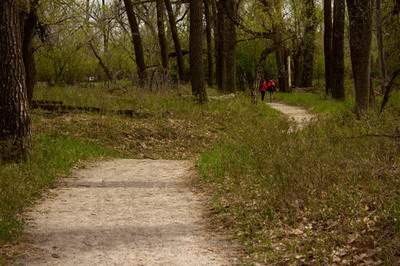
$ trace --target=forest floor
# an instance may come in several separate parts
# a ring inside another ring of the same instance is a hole
[[[25,252],[18,262],[24,265],[87,265],[91,264],[104,265],[233,265],[238,263],[230,241],[224,236],[208,229],[206,213],[206,202],[190,189],[190,179],[193,175],[193,162],[168,160],[127,160],[119,159],[94,163],[85,169],[76,170],[70,177],[61,180],[59,187],[50,191],[50,195],[31,211],[27,215],[27,224],[23,242]],[[284,114],[301,128],[311,121],[313,116],[303,108],[274,103],[268,105]]]
[[[32,115],[34,143],[31,159],[24,163],[0,165],[0,265],[16,258],[22,259],[27,247],[33,256],[24,256],[35,262],[35,253],[41,250],[29,248],[29,235],[21,234],[23,227],[31,231],[31,244],[40,239],[39,247],[47,242],[40,226],[31,227],[36,221],[24,219],[27,212],[37,218],[58,216],[58,211],[50,209],[50,205],[58,203],[70,220],[69,205],[57,197],[85,190],[89,196],[104,190],[98,202],[84,201],[85,195],[76,195],[83,207],[77,212],[121,204],[131,204],[125,213],[115,206],[119,213],[102,225],[103,213],[92,212],[79,226],[86,222],[94,224],[95,230],[70,230],[71,236],[86,235],[90,241],[89,246],[84,243],[84,255],[94,251],[90,244],[104,245],[102,252],[113,255],[114,250],[107,242],[124,250],[132,236],[149,239],[149,247],[158,248],[159,241],[171,240],[171,235],[165,233],[164,228],[134,228],[124,232],[126,223],[141,224],[157,213],[147,213],[145,218],[129,215],[143,211],[135,202],[135,189],[143,189],[144,196],[156,200],[166,192],[175,202],[180,200],[179,190],[194,201],[184,201],[176,219],[194,221],[193,234],[179,235],[179,239],[191,238],[192,254],[224,264],[227,258],[238,256],[242,264],[366,264],[395,264],[399,262],[400,213],[399,180],[400,166],[398,128],[400,117],[400,97],[393,98],[386,112],[380,116],[373,114],[360,120],[351,112],[352,102],[337,102],[316,93],[276,94],[278,102],[300,108],[277,104],[252,104],[246,94],[221,97],[214,92],[208,104],[200,106],[187,96],[188,90],[149,92],[129,89],[107,90],[101,87],[78,87],[39,87],[34,98],[38,100],[63,101],[66,105],[96,107],[104,109],[133,110],[145,116],[129,117],[108,113],[73,111],[54,112],[35,110]],[[137,172],[134,162],[164,162],[170,159],[172,164],[182,161],[182,174],[153,176],[155,180],[171,177],[169,182],[142,182],[140,177],[126,177],[129,171]],[[106,164],[123,162],[116,158],[128,158],[126,172],[108,184],[86,174],[99,167],[98,177],[107,177]],[[65,251],[71,254],[78,249],[55,244],[47,244],[51,247],[46,256],[52,261],[63,261]],[[61,238],[66,237],[68,229],[49,224],[51,239],[59,229]],[[296,118],[289,119],[281,112],[297,116],[297,122],[314,121],[300,130],[296,130]],[[231,251],[227,237],[240,244],[243,249]],[[113,190],[116,194],[109,203],[104,197]],[[115,220],[118,232],[110,230],[110,224]],[[217,231],[223,232],[222,237],[210,237]],[[42,203],[49,211],[40,214]],[[154,239],[153,234],[158,234],[165,239]],[[172,223],[171,217],[160,221]],[[211,246],[214,250],[204,250],[204,246]],[[172,226],[166,226],[170,232],[176,229]],[[122,238],[119,242],[111,235]],[[315,116],[308,116],[304,109]],[[73,226],[79,222],[69,221]],[[181,216],[186,211],[188,216]]]

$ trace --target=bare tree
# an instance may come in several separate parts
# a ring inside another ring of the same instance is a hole
[[[360,115],[366,112],[369,108],[370,86],[370,57],[372,33],[372,0],[360,0],[356,1],[352,0],[347,0],[350,28],[350,45],[352,68],[354,81],[356,104],[356,112]]]
[[[164,71],[166,74],[168,71],[169,58],[168,55],[168,47],[166,38],[165,34],[164,15],[165,10],[164,8],[164,4],[163,0],[156,0],[157,19],[158,35],[159,42],[160,48],[161,60]]]
[[[312,87],[313,83],[314,73],[314,65],[315,43],[315,37],[317,25],[317,20],[314,0],[305,0],[304,4],[305,12],[305,18],[304,40],[303,45],[304,43],[303,56],[304,56],[303,60],[302,83],[302,87]]]
[[[326,94],[330,94],[332,90],[332,73],[333,75],[332,66],[332,60],[333,62],[332,53],[332,0],[324,0],[324,41],[325,73],[325,82]]]
[[[26,157],[30,148],[30,143],[31,131],[25,80],[25,73],[22,52],[21,25],[20,14],[17,5],[17,1],[11,0],[0,1],[0,96],[0,160],[17,160]]]
[[[332,78],[334,81],[331,85],[331,92],[334,99],[342,100],[345,98],[344,81],[344,31],[345,9],[345,0],[334,0],[334,20],[333,25],[332,48],[332,56],[335,60],[332,60]]]
[[[172,8],[172,5],[170,0],[165,0],[165,4],[169,20],[170,29],[175,48],[178,69],[179,79],[182,81],[186,80],[185,79],[185,68],[183,56],[183,53],[180,40],[178,33],[176,18]]]
[[[207,50],[207,71],[208,69],[207,75],[207,81],[209,86],[213,86],[214,72],[213,56],[212,35],[213,21],[212,23],[211,9],[210,0],[204,0],[205,17],[206,21],[206,30]]]
[[[191,77],[192,93],[196,96],[199,103],[204,103],[207,101],[207,97],[206,90],[204,84],[204,79],[203,60],[202,55],[203,45],[202,41],[203,41],[203,1],[201,0],[192,0],[190,3],[190,59]]]
[[[124,2],[129,23],[130,27],[133,46],[134,46],[136,62],[137,67],[137,71],[139,79],[139,85],[142,86],[145,84],[147,75],[146,72],[146,67],[144,57],[143,46],[138,23],[136,15],[131,0],[124,0]]]

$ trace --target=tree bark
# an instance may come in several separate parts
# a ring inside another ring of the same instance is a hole
[[[160,48],[161,60],[162,65],[165,73],[168,73],[168,66],[169,62],[168,49],[167,40],[165,35],[164,14],[164,4],[163,0],[156,0],[157,19],[158,35]]]
[[[334,59],[332,62],[332,78],[334,81],[331,87],[332,97],[339,100],[345,100],[344,77],[344,33],[345,11],[345,0],[334,0],[334,18],[333,27],[332,50],[332,56]]]
[[[203,14],[203,0],[191,0],[190,5],[190,59],[191,77],[192,93],[196,96],[199,103],[204,103],[207,101],[207,97],[206,90],[204,84],[204,75],[202,51],[203,49],[203,20],[202,22]]]
[[[381,4],[381,0],[376,0],[376,8],[375,12],[376,18],[375,16],[376,26],[376,33],[378,52],[379,61],[380,65],[381,77],[381,84],[382,92],[384,92],[385,85],[388,78],[388,76],[386,66],[385,52],[383,42],[383,34],[382,15]]]
[[[207,66],[208,64],[207,71],[207,80],[209,87],[213,86],[214,74],[213,52],[212,39],[212,28],[213,26],[211,12],[210,0],[204,0],[205,17],[206,21],[206,30],[207,50]]]
[[[315,42],[315,38],[317,23],[316,13],[314,0],[305,0],[305,15],[306,23],[305,21],[304,40],[303,63],[302,87],[313,87],[314,69],[314,62]]]
[[[226,16],[226,12],[224,6],[224,0],[219,0],[217,4],[217,16],[216,20],[217,28],[216,36],[215,37],[217,41],[216,52],[216,74],[218,89],[221,91],[225,91],[227,86],[226,87],[227,78],[226,73],[227,75],[226,67],[227,69],[226,62],[226,45],[225,34],[226,26],[225,28]]]
[[[2,0],[0,3],[0,94],[0,161],[9,161],[23,159],[28,155],[31,142],[31,130],[25,79],[25,73],[22,52],[22,43],[20,15],[17,6],[17,1],[11,0]]]
[[[178,74],[181,81],[185,81],[185,68],[182,49],[180,39],[178,33],[176,22],[176,18],[173,12],[172,5],[170,0],[165,0],[165,4],[167,12],[169,19],[169,23],[172,37],[174,44],[177,57]]]
[[[131,0],[124,0],[124,2],[131,31],[132,39],[133,46],[134,46],[137,69],[137,71],[139,80],[139,84],[142,88],[145,84],[147,75],[146,72],[146,67],[144,58],[144,54],[141,36],[140,34],[139,27],[136,15]]]
[[[25,70],[26,87],[27,93],[28,102],[31,103],[33,97],[33,93],[36,82],[36,66],[34,57],[34,53],[33,40],[35,33],[35,29],[37,25],[38,21],[37,12],[36,8],[37,8],[38,1],[33,1],[31,4],[31,8],[28,14],[23,14],[23,32],[22,37],[23,35],[22,49],[23,59]]]
[[[332,91],[332,73],[333,75],[332,66],[332,60],[333,62],[332,53],[332,0],[324,0],[324,54],[325,62],[324,60],[325,66],[325,84],[326,94],[329,95]]]
[[[226,89],[231,92],[234,92],[236,89],[236,37],[237,39],[236,32],[236,26],[234,22],[236,15],[236,8],[234,0],[225,0],[225,8],[227,16],[226,21],[225,31],[225,35],[226,47],[225,45],[226,53]]]
[[[352,0],[347,0],[350,28],[350,45],[352,68],[354,81],[356,104],[356,111],[358,115],[361,115],[369,109],[370,85],[370,55],[371,49],[372,27],[372,0],[360,0],[356,1]]]

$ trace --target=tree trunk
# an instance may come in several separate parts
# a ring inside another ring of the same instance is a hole
[[[134,46],[137,69],[137,71],[139,80],[139,84],[142,88],[145,84],[146,80],[146,67],[144,58],[144,54],[141,36],[140,34],[139,27],[137,19],[131,0],[124,0],[124,2],[126,10],[131,31],[132,39],[133,46]]]
[[[0,161],[8,161],[26,158],[30,148],[30,143],[31,131],[26,88],[23,58],[22,57],[22,43],[20,15],[17,9],[17,1],[11,0],[2,0],[0,3],[0,94]]]
[[[209,87],[213,86],[214,66],[213,61],[213,57],[212,36],[212,29],[213,25],[212,21],[211,12],[210,0],[204,0],[205,17],[206,21],[206,30],[207,50],[207,62],[208,68],[207,66],[208,73],[207,77],[208,76],[207,80]]]
[[[227,16],[226,21],[225,35],[226,47],[225,46],[226,52],[226,89],[231,92],[236,91],[236,37],[237,39],[236,32],[236,26],[234,22],[236,15],[236,11],[235,0],[225,0],[225,7]]]
[[[332,78],[334,81],[331,87],[332,97],[339,100],[345,100],[344,77],[344,33],[345,11],[345,0],[334,0],[334,16],[333,27],[332,50],[332,56],[334,60],[332,62]]]
[[[103,60],[100,55],[97,51],[92,42],[93,41],[89,41],[89,43],[88,43],[91,50],[98,61],[100,66],[103,70],[107,77],[108,81],[113,81],[113,76],[112,72],[107,66]]]
[[[177,28],[175,15],[174,15],[171,2],[170,0],[165,0],[165,4],[167,11],[168,14],[171,33],[174,44],[177,57],[177,62],[179,79],[182,81],[186,80],[185,79],[185,67],[184,63],[183,54]]]
[[[216,74],[218,89],[221,91],[225,91],[227,86],[226,85],[227,78],[226,75],[227,71],[226,70],[227,66],[226,65],[226,52],[225,54],[226,48],[225,34],[226,12],[224,6],[224,0],[219,0],[217,4],[217,30],[215,38],[217,39],[216,56]]]
[[[314,0],[305,0],[305,15],[306,23],[305,21],[304,40],[303,64],[302,87],[313,87],[314,67],[314,63],[315,41],[315,37],[317,22]]]
[[[166,38],[165,34],[164,15],[164,4],[163,0],[156,0],[157,18],[158,35],[160,48],[161,60],[163,68],[165,73],[168,73],[168,66],[169,62],[168,51],[168,47]]]
[[[302,59],[303,59],[302,50],[303,43],[301,43],[294,54],[293,59],[294,70],[293,85],[296,87],[301,87],[302,85],[303,68],[303,64]]]
[[[38,1],[34,1],[31,5],[31,9],[29,13],[23,18],[23,35],[22,33],[23,38],[22,49],[23,59],[25,70],[25,74],[26,86],[28,102],[31,103],[33,96],[33,92],[36,82],[36,68],[34,56],[33,37],[34,39],[36,25],[37,27],[38,20],[36,12]]]
[[[324,0],[324,55],[325,61],[324,59],[325,67],[325,84],[326,94],[328,95],[331,93],[332,89],[332,73],[333,75],[332,66],[333,59],[332,56],[332,0]]]
[[[203,20],[202,22],[203,14],[203,0],[191,0],[190,5],[190,61],[191,77],[192,93],[196,96],[199,103],[204,103],[207,101],[207,97],[206,90],[204,84],[204,74],[202,53],[203,47],[202,38],[203,40]]]
[[[371,49],[372,27],[372,0],[361,0],[357,1],[351,0],[347,0],[348,11],[349,15],[350,33],[350,45],[352,68],[354,81],[356,104],[356,111],[358,115],[361,115],[367,111],[369,107],[370,85],[370,55]]]
[[[381,84],[382,92],[384,92],[385,85],[388,78],[386,66],[385,52],[383,44],[383,35],[382,31],[383,31],[382,19],[381,0],[376,0],[376,8],[375,12],[376,16],[376,33],[378,52],[381,74]]]

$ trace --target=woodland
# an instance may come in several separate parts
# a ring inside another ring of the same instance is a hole
[[[400,259],[400,0],[1,0],[0,5],[0,265],[9,264],[24,251],[20,244],[25,224],[24,213],[63,177],[90,161],[116,158],[186,160],[194,162],[197,174],[193,187],[207,194],[212,223],[226,231],[242,250],[238,256],[243,265],[399,265]],[[271,101],[302,108],[313,116],[312,121],[300,130],[292,130],[295,123],[259,99],[259,84],[262,79],[277,80],[277,91]]]

